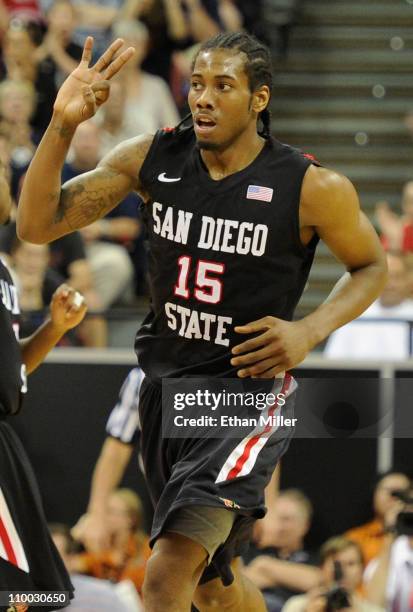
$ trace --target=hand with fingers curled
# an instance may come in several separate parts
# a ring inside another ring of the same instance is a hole
[[[85,42],[81,61],[74,71],[69,75],[60,88],[54,104],[54,115],[61,119],[63,128],[74,130],[82,122],[94,116],[98,108],[108,99],[110,91],[110,79],[118,73],[134,53],[134,47],[129,47],[121,52],[124,41],[120,39],[115,40],[102,55],[93,66],[90,66],[93,47],[93,37],[88,37]]]
[[[297,365],[306,357],[312,347],[310,339],[311,335],[307,322],[303,320],[290,322],[272,316],[268,316],[242,326],[234,327],[236,333],[246,335],[255,334],[254,337],[233,347],[231,365],[238,367],[237,373],[239,377],[264,378],[272,378]]]
[[[61,330],[63,333],[77,326],[83,319],[87,310],[87,306],[84,297],[76,290],[66,284],[61,284],[53,295],[50,306],[51,320],[53,327],[57,330]]]

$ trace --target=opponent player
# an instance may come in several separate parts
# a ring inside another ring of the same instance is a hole
[[[0,362],[1,366],[0,383],[0,591],[4,597],[6,593],[32,591],[66,591],[73,597],[71,582],[49,534],[36,481],[23,446],[6,419],[21,409],[23,395],[27,390],[26,374],[30,374],[43,360],[46,355],[67,331],[77,325],[84,318],[86,307],[76,292],[65,284],[59,287],[52,298],[50,318],[29,338],[19,340],[19,307],[16,288],[5,265],[0,259]],[[0,168],[0,224],[6,222],[10,215],[11,203],[3,168]],[[40,606],[38,610],[54,610],[60,607],[58,602],[48,606]],[[16,609],[11,604],[9,610]]]
[[[47,242],[101,218],[131,190],[136,189],[146,202],[145,217],[149,235],[152,311],[137,336],[138,360],[146,375],[140,397],[143,463],[155,510],[152,532],[153,555],[148,563],[144,588],[146,612],[183,612],[189,610],[192,599],[200,610],[259,611],[266,609],[260,593],[240,575],[235,557],[254,520],[264,514],[263,491],[279,458],[287,445],[277,434],[266,437],[250,435],[240,442],[229,439],[166,439],[161,435],[161,378],[166,377],[208,376],[270,379],[301,362],[310,350],[333,330],[360,315],[379,294],[386,279],[385,259],[374,229],[360,210],[357,195],[349,180],[335,172],[319,167],[299,152],[270,138],[268,106],[272,90],[271,59],[267,48],[245,33],[222,34],[204,43],[195,57],[189,95],[193,124],[126,141],[104,158],[97,169],[60,186],[60,172],[77,124],[91,117],[109,95],[109,80],[131,56],[130,48],[117,56],[123,41],[115,41],[93,67],[89,67],[93,41],[88,38],[80,65],[63,84],[56,99],[52,121],[34,157],[25,180],[19,208],[18,227],[22,238],[35,242]],[[305,285],[319,238],[323,239],[351,274],[332,299],[301,320],[292,322],[293,312]],[[287,394],[291,378],[285,375],[284,390]]]

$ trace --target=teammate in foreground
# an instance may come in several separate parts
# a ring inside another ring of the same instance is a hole
[[[347,178],[318,166],[299,152],[270,138],[268,106],[272,90],[271,59],[267,49],[246,33],[222,34],[204,43],[195,57],[189,97],[193,126],[160,131],[154,136],[141,136],[122,143],[104,158],[97,169],[60,186],[60,171],[77,125],[92,116],[109,95],[109,80],[131,56],[130,48],[117,56],[123,41],[115,41],[93,67],[89,67],[93,40],[87,39],[80,65],[63,84],[56,99],[52,121],[32,161],[22,191],[18,215],[18,232],[23,239],[44,243],[100,219],[131,190],[137,190],[146,202],[144,219],[149,233],[152,310],[136,339],[139,362],[146,375],[140,397],[143,463],[155,510],[152,532],[153,553],[148,563],[144,589],[146,612],[182,612],[190,610],[191,600],[203,612],[218,610],[259,612],[266,609],[259,591],[241,576],[235,558],[255,519],[264,515],[264,488],[288,443],[276,434],[266,437],[249,435],[243,440],[201,438],[166,439],[161,434],[161,378],[186,376],[258,378],[271,379],[300,363],[311,349],[338,327],[360,315],[379,294],[386,279],[385,259],[374,229],[361,212],[356,192]],[[293,312],[305,285],[319,237],[351,273],[334,297],[302,320],[292,322]],[[288,396],[291,378],[284,376],[284,391]]]
[[[47,354],[67,331],[79,324],[84,317],[86,308],[80,295],[65,284],[60,286],[52,297],[50,318],[30,337],[19,341],[19,307],[16,288],[4,263],[0,259],[0,362],[1,366],[0,385],[0,592],[23,591],[67,591],[73,596],[70,580],[49,534],[35,478],[23,446],[6,419],[20,411],[24,394],[27,390],[26,375],[35,370]],[[11,203],[3,168],[0,168],[0,224],[6,223],[10,215]],[[38,610],[53,610],[62,606],[56,603],[49,606],[41,606]]]

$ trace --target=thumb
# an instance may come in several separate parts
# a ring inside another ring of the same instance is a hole
[[[102,81],[97,81],[90,86],[94,94],[97,105],[99,106],[104,103],[108,99],[110,92],[110,85],[109,81],[105,80],[100,80]]]
[[[96,105],[96,100],[94,92],[90,85],[83,85],[81,89],[85,107],[82,111],[82,115],[91,116],[95,114],[97,106]]]

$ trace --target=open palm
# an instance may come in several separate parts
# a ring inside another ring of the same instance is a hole
[[[134,50],[131,46],[115,57],[123,44],[123,39],[118,39],[113,42],[97,61],[94,66],[90,67],[93,47],[93,37],[88,37],[85,42],[80,63],[68,77],[62,85],[57,95],[54,106],[55,113],[59,114],[66,126],[75,128],[79,124],[93,116],[97,110],[109,97],[109,81],[125,64],[134,55]]]

